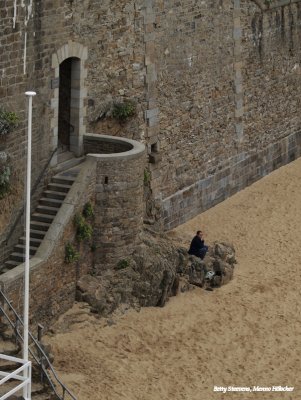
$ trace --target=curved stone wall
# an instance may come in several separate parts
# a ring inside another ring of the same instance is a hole
[[[103,135],[88,135],[84,136],[85,151],[94,149],[94,153],[90,153],[86,156],[96,161],[96,181],[95,220],[94,241],[96,246],[95,257],[96,273],[106,268],[116,266],[119,261],[125,259],[132,254],[135,246],[139,241],[139,234],[142,228],[144,211],[143,192],[143,176],[146,159],[145,146],[133,140],[126,139]],[[108,149],[111,149],[111,153],[107,153]],[[97,151],[104,151],[98,154]]]
[[[133,145],[132,140],[130,140],[112,136],[106,135],[92,134],[88,134],[84,136],[84,153],[86,154],[90,153],[97,154],[108,154],[123,153],[132,150],[135,146],[135,142]]]

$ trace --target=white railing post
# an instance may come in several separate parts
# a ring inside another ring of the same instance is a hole
[[[32,91],[28,91],[24,94],[28,97],[28,123],[27,166],[26,193],[26,203],[25,226],[26,235],[25,254],[25,265],[24,288],[24,335],[23,358],[26,361],[28,361],[28,331],[29,309],[29,258],[30,236],[30,205],[31,183],[31,165],[32,125],[32,99],[37,93]],[[32,395],[28,392],[27,384],[23,390],[23,394],[24,398],[30,400]],[[26,368],[24,371],[24,378],[28,378],[28,374],[29,370]]]

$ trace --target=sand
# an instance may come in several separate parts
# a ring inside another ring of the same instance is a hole
[[[138,312],[130,310],[123,315],[112,317],[108,325],[106,320],[87,314],[87,306],[78,304],[60,320],[56,334],[48,338],[53,347],[56,367],[62,379],[74,392],[80,400],[115,400],[119,399],[136,400],[194,400],[301,399],[301,314],[301,255],[300,246],[301,224],[301,158],[273,173],[222,203],[172,231],[170,235],[182,245],[187,245],[197,229],[203,229],[206,233],[206,240],[210,245],[216,240],[231,241],[236,248],[238,263],[235,268],[234,280],[222,288],[209,292],[199,288],[170,299],[165,308],[146,308]],[[215,392],[213,386],[260,387],[286,386],[295,388],[290,392]]]

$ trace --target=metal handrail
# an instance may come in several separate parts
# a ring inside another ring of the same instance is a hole
[[[5,239],[4,238],[0,244],[1,246],[3,243],[7,244],[13,234],[14,231],[16,227],[19,223],[22,216],[24,212],[24,203],[18,214],[16,219],[12,225]],[[56,147],[51,154],[51,155],[41,172],[31,190],[31,196],[34,194],[41,180],[45,173],[54,155],[57,151],[59,147]]]
[[[33,359],[37,364],[42,372],[42,376],[45,377],[51,389],[59,400],[66,400],[65,394],[69,395],[69,398],[73,400],[77,400],[75,396],[71,392],[60,380],[57,375],[52,365],[43,349],[40,344],[33,335],[29,331],[29,337],[34,345],[37,354],[35,354],[31,346],[29,346],[29,352]],[[22,344],[23,343],[23,339],[22,335],[19,331],[18,326],[19,322],[23,327],[23,323],[22,319],[13,307],[8,299],[0,289],[0,295],[8,306],[10,310],[13,314],[16,320],[16,323],[13,322],[7,313],[4,308],[0,303],[0,311],[6,318],[13,330],[17,340]],[[57,387],[58,385],[62,391],[62,395],[58,394]]]

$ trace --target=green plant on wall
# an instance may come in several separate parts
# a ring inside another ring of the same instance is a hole
[[[87,202],[84,206],[82,215],[83,213],[84,218],[89,219],[95,218],[94,217],[94,210],[92,204],[89,202]]]
[[[19,120],[15,112],[9,112],[2,109],[0,109],[0,136],[4,136],[10,133],[14,127],[18,125]]]
[[[129,260],[125,259],[122,259],[117,263],[116,268],[117,270],[121,270],[129,267],[130,263],[129,264]]]
[[[65,262],[67,263],[71,263],[77,261],[79,258],[79,254],[75,249],[71,243],[67,243],[65,247]]]
[[[148,185],[150,181],[151,177],[150,171],[148,169],[144,169],[144,185]]]
[[[127,100],[123,102],[115,102],[113,105],[112,114],[113,118],[114,118],[122,122],[124,122],[135,114],[136,108],[135,104],[131,101]]]
[[[79,241],[88,240],[90,240],[92,238],[93,230],[92,226],[88,223],[87,223],[85,219],[82,215],[78,214],[76,214],[74,220],[74,224],[76,228],[76,236]]]
[[[4,167],[0,167],[0,199],[4,197],[8,192],[10,188],[10,181],[11,171],[9,166],[2,166]]]

